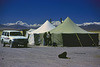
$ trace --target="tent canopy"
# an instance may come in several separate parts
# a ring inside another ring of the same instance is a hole
[[[68,17],[63,21],[63,23],[59,25],[59,26],[55,28],[50,31],[52,33],[91,33],[89,32],[88,32],[79,27]]]
[[[30,33],[42,33],[47,32],[55,28],[55,26],[54,26],[47,20],[42,26]]]
[[[30,33],[36,29],[31,29],[27,31],[26,32],[26,37],[28,38]]]

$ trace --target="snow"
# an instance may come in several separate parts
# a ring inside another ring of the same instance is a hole
[[[20,21],[18,21],[14,23],[10,23],[2,24],[7,26],[14,25],[20,25],[28,27],[34,27],[41,26],[43,24],[38,24],[36,23],[32,24],[28,24],[25,22],[18,20]],[[78,26],[82,26],[93,25],[100,25],[100,22],[85,22],[81,24],[77,24]],[[61,24],[61,22],[59,21],[52,21],[51,23],[55,26],[57,26]]]
[[[78,26],[82,26],[93,25],[100,25],[100,22],[86,22],[82,24],[77,24]]]

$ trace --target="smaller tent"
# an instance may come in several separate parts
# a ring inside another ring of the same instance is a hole
[[[38,44],[41,40],[42,37],[43,39],[42,35],[38,35],[41,33],[44,33],[49,31],[55,28],[55,26],[54,26],[47,20],[42,26],[35,30],[31,32],[30,31],[29,42],[30,45]]]
[[[26,32],[26,37],[29,38],[30,33],[36,29],[31,29],[27,31]]]

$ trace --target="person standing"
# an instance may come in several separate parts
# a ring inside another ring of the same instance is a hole
[[[47,37],[47,45],[50,46],[51,44],[51,36],[50,32],[48,32]]]
[[[52,44],[51,37],[51,33],[49,32],[48,31],[49,39],[48,37],[48,42],[51,47]]]
[[[47,32],[45,32],[43,36],[44,40],[44,46],[47,46]]]

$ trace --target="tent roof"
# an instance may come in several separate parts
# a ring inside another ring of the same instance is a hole
[[[28,34],[32,33],[31,32],[35,30],[36,29],[31,29],[27,31]]]
[[[42,33],[47,32],[55,28],[55,26],[54,26],[47,20],[42,26],[32,32],[33,33]]]
[[[52,33],[91,33],[89,32],[88,32],[79,27],[68,17],[63,21],[63,23],[58,26],[50,31]]]
[[[27,31],[29,32],[34,31],[36,29],[31,29],[29,30]]]

